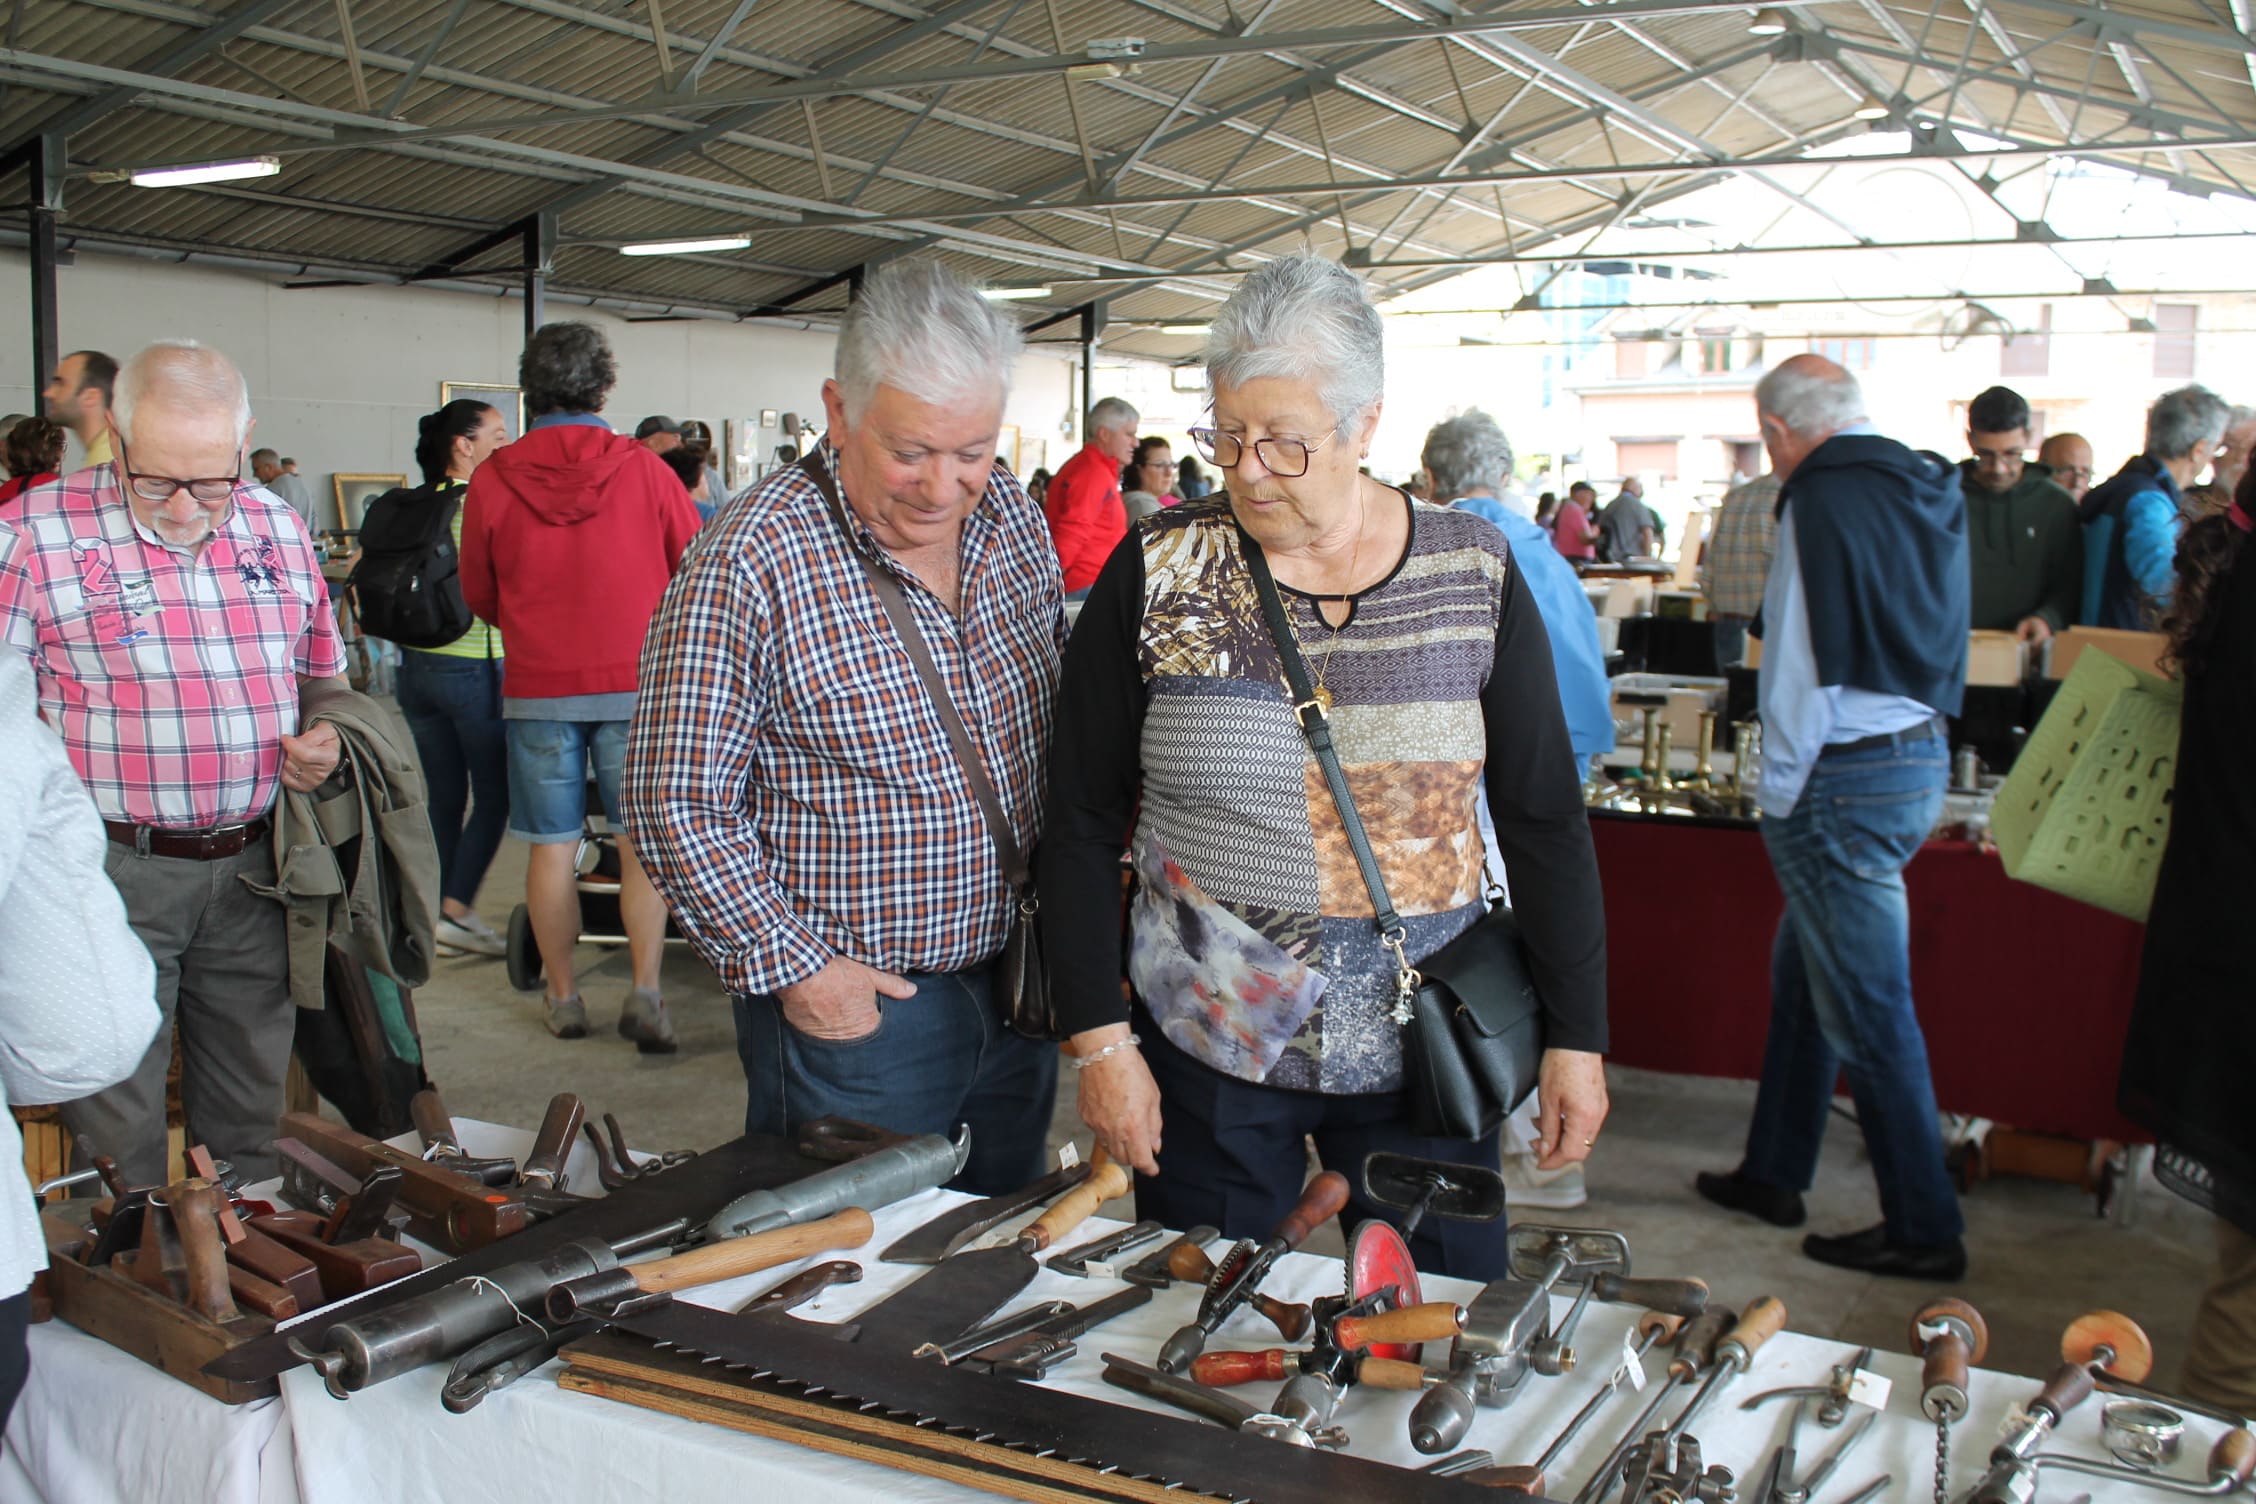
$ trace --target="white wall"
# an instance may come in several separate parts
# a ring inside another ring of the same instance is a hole
[[[245,372],[257,421],[254,443],[297,458],[326,509],[331,473],[413,473],[416,420],[439,405],[442,380],[513,384],[522,337],[522,305],[516,299],[406,286],[287,290],[278,277],[83,253],[59,274],[61,349],[96,348],[122,358],[154,338],[190,336],[226,351]],[[624,430],[652,412],[706,420],[725,444],[727,419],[756,419],[763,409],[799,411],[821,428],[820,386],[831,370],[832,333],[702,320],[642,323],[570,302],[550,302],[549,317],[593,322],[607,331],[621,375],[605,415]],[[29,382],[28,269],[23,255],[0,254],[0,293],[0,411],[36,412],[37,392]],[[1053,433],[1074,399],[1071,354],[1036,349],[1023,360],[1005,419],[1029,434]]]

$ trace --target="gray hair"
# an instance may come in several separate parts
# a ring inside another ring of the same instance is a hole
[[[2204,446],[2213,446],[2220,441],[2228,425],[2229,404],[2201,385],[2189,385],[2163,394],[2151,406],[2147,417],[2145,450],[2148,456],[2164,460],[2183,459]]]
[[[540,326],[526,343],[519,362],[519,378],[528,412],[536,417],[554,413],[594,413],[602,410],[617,379],[616,359],[603,332],[588,323],[562,322]]]
[[[1433,478],[1436,501],[1451,500],[1478,492],[1496,492],[1513,466],[1514,455],[1510,442],[1494,419],[1476,408],[1434,426],[1426,438],[1420,459]]]
[[[1861,390],[1853,374],[1812,369],[1807,365],[1789,362],[1772,369],[1759,382],[1754,393],[1758,412],[1775,418],[1797,437],[1828,435],[1867,418],[1867,411]]]
[[[251,452],[247,459],[254,465],[262,461],[272,462],[278,465],[282,462],[276,450],[269,448],[261,448]]]
[[[1016,320],[942,262],[921,256],[887,263],[869,274],[841,322],[834,367],[849,420],[863,410],[882,384],[925,403],[953,407],[974,396],[1006,398],[1024,339]]]
[[[1124,399],[1109,396],[1096,402],[1089,411],[1087,418],[1088,433],[1093,434],[1100,429],[1117,430],[1139,422],[1140,416],[1138,410]]]
[[[145,402],[168,409],[222,416],[232,423],[233,443],[239,448],[247,438],[253,420],[247,385],[237,366],[221,352],[191,339],[156,340],[128,359],[116,378],[112,415],[117,429],[130,444],[135,410]]]
[[[1363,279],[1351,270],[1316,255],[1298,255],[1269,262],[1246,276],[1213,320],[1204,352],[1211,396],[1217,389],[1266,378],[1314,379],[1323,404],[1343,426],[1357,419],[1381,399],[1384,385],[1384,328]]]

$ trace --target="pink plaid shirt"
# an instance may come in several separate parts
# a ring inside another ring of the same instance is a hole
[[[29,659],[36,673],[40,707],[105,819],[190,831],[243,823],[267,814],[278,795],[282,737],[299,729],[299,679],[341,674],[345,658],[319,564],[297,514],[255,484],[240,485],[228,517],[197,554],[166,546],[134,522],[111,465],[100,465],[34,489],[0,515],[0,638]]]

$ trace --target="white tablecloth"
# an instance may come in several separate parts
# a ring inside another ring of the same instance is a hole
[[[98,1342],[59,1326],[34,1330],[33,1375],[0,1459],[0,1500],[90,1501],[363,1504],[472,1496],[498,1504],[744,1496],[749,1490],[797,1504],[884,1498],[954,1504],[992,1497],[968,1488],[560,1390],[553,1364],[456,1417],[439,1405],[440,1365],[335,1401],[309,1369],[285,1375],[281,1401],[226,1408]],[[1739,1400],[1772,1387],[1821,1382],[1849,1350],[1839,1343],[1787,1333],[1772,1341],[1694,1426],[1708,1460],[1734,1468],[1750,1493],[1791,1411],[1783,1402],[1745,1413]],[[1634,1310],[1593,1305],[1576,1338],[1579,1368],[1565,1379],[1528,1378],[1511,1407],[1479,1411],[1464,1445],[1491,1450],[1501,1462],[1531,1462],[1617,1365]],[[1896,1479],[1885,1498],[1923,1504],[1932,1494],[1934,1428],[1918,1414],[1916,1359],[1882,1352],[1868,1366],[1894,1384],[1880,1423],[1812,1503],[1834,1504],[1884,1472]],[[1195,1312],[1196,1291],[1180,1286],[1079,1340],[1082,1353],[1049,1380],[1053,1386],[1126,1404],[1145,1403],[1100,1381],[1102,1351],[1150,1362],[1167,1336]],[[875,1261],[875,1251],[962,1198],[934,1190],[879,1212],[861,1284],[834,1288],[796,1313],[809,1320],[845,1320],[924,1271]],[[1981,1476],[1987,1451],[2014,1407],[2035,1393],[2038,1381],[1979,1371],[1972,1387],[1972,1414],[1954,1432],[1952,1492],[1960,1495]],[[1354,1453],[1409,1466],[1425,1464],[1406,1439],[1411,1394],[1351,1390],[1336,1419],[1352,1433]],[[1578,1488],[1644,1399],[1626,1387],[1554,1467],[1549,1492],[1565,1498]],[[1296,1254],[1281,1262],[1265,1288],[1293,1301],[1339,1290],[1339,1262]],[[2044,1481],[2045,1499],[2150,1500],[2152,1493],[2098,1479],[2055,1475]],[[2099,1459],[2100,1394],[2074,1412],[2048,1449]],[[1043,1270],[1021,1299],[1093,1301],[1120,1287]],[[804,1267],[794,1264],[691,1294],[714,1307],[736,1304]],[[1253,1313],[1240,1313],[1209,1342],[1210,1349],[1277,1346],[1276,1334]],[[2189,1414],[2185,1452],[2174,1472],[2193,1480],[2219,1427]],[[526,1135],[462,1124],[474,1153],[520,1153]],[[1804,1471],[1847,1432],[1809,1424],[1799,1438]],[[1427,1298],[1471,1299],[1475,1285],[1431,1278]],[[1100,1236],[1118,1225],[1092,1221],[1072,1242]],[[578,1184],[594,1185],[592,1163],[571,1167]],[[1655,1250],[1643,1272],[1675,1273]],[[1275,1385],[1239,1391],[1266,1406]],[[1656,1380],[1665,1368],[1665,1352],[1645,1360]],[[1427,1359],[1440,1367],[1446,1349],[1432,1345]]]

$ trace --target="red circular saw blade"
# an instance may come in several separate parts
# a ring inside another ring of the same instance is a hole
[[[1394,1226],[1373,1218],[1360,1224],[1350,1242],[1348,1253],[1348,1297],[1354,1301],[1390,1286],[1398,1287],[1401,1305],[1418,1304],[1422,1299],[1418,1272],[1406,1243]],[[1369,1350],[1373,1356],[1417,1362],[1421,1345],[1413,1343],[1374,1343]]]

